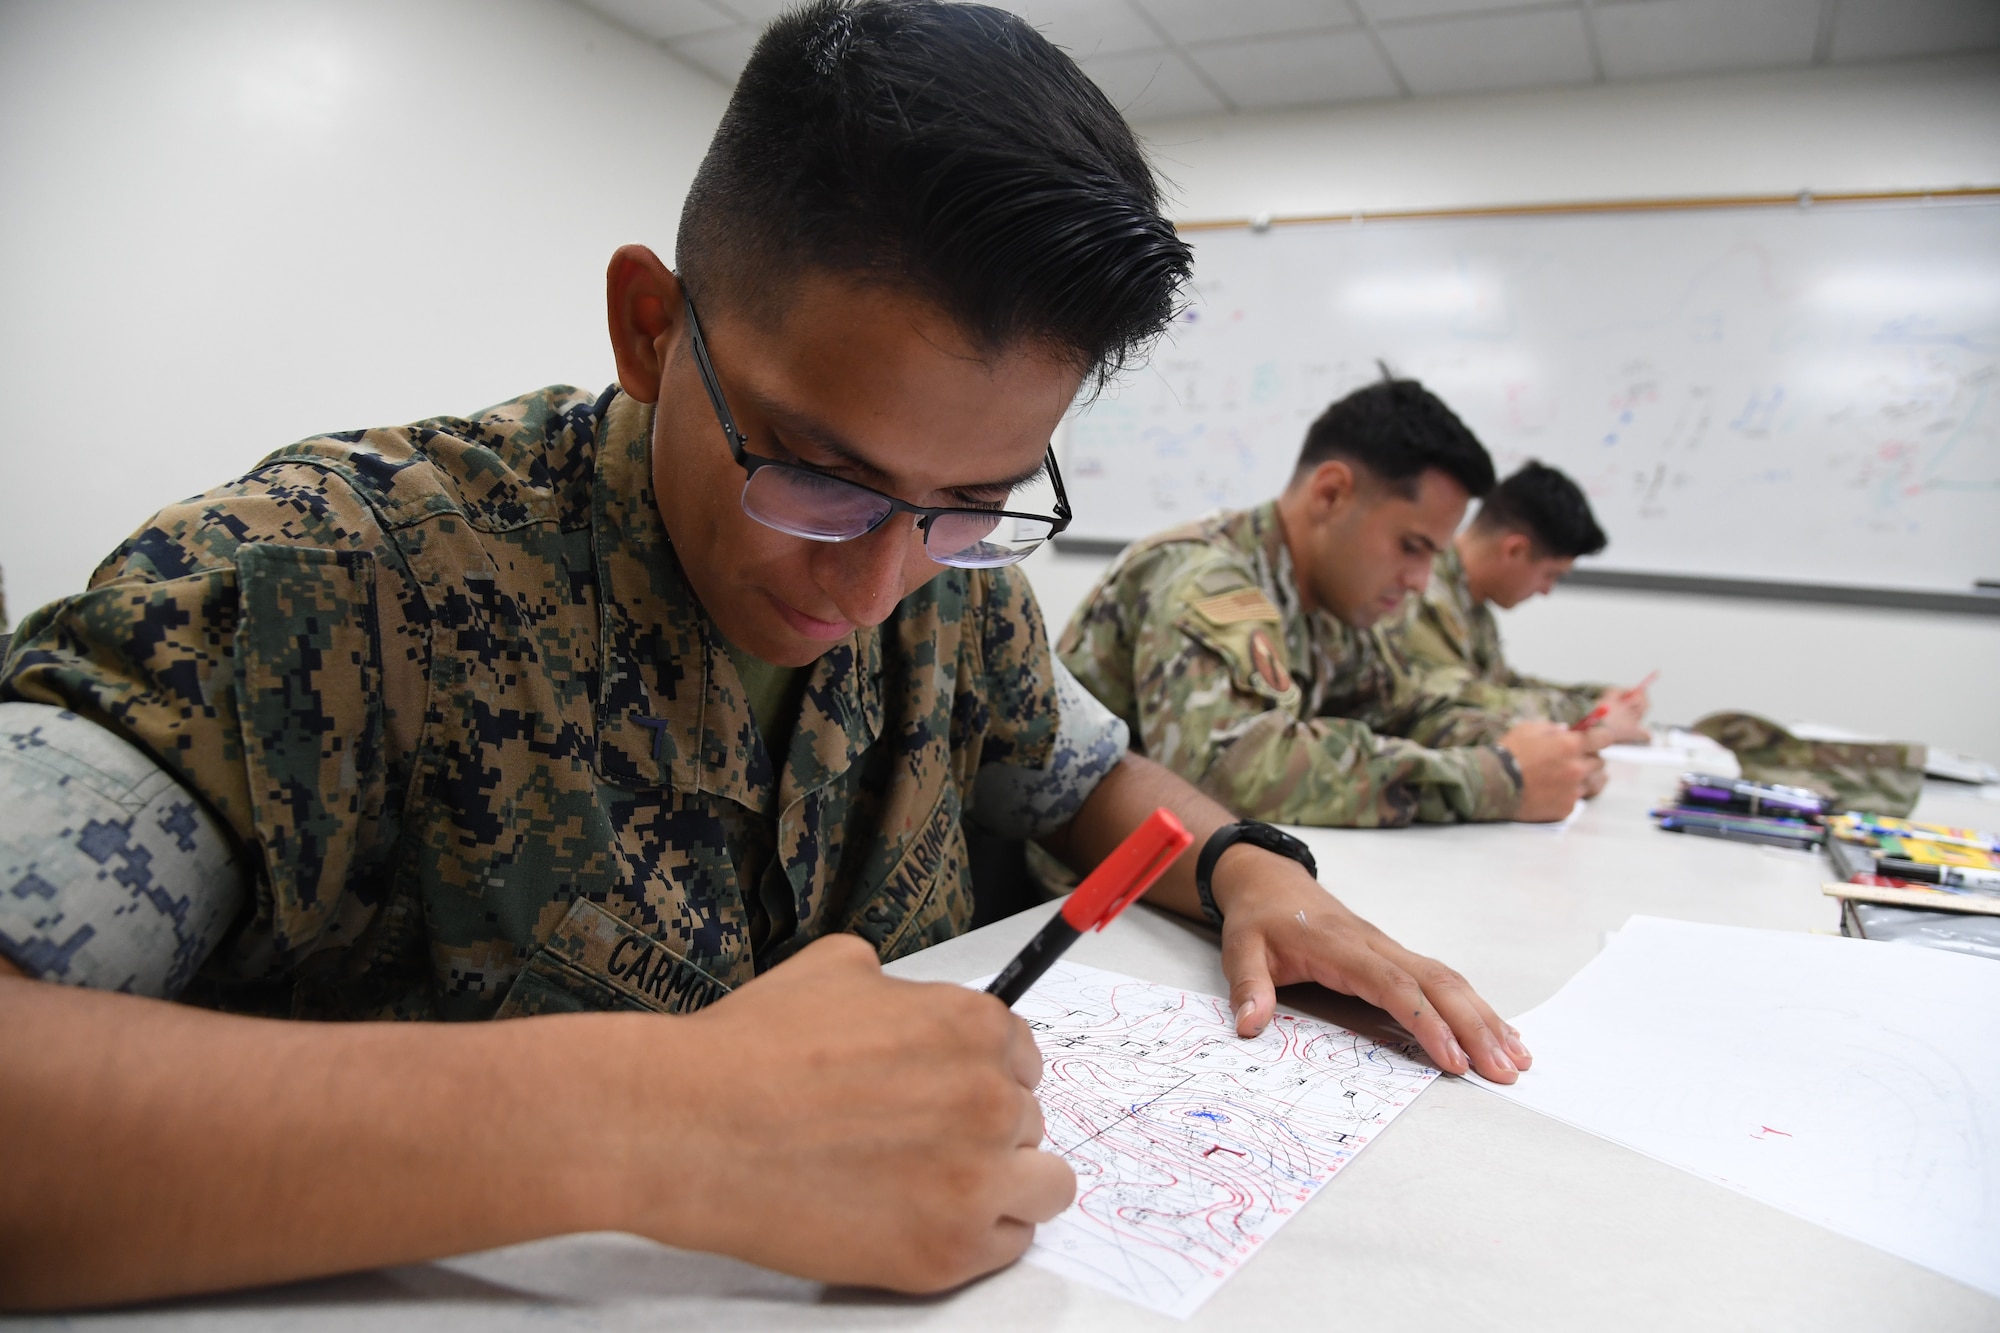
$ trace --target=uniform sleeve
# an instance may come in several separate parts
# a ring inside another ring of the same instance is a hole
[[[1561,686],[1527,677],[1510,676],[1508,684],[1478,679],[1467,672],[1446,670],[1431,673],[1426,682],[1432,689],[1452,692],[1461,704],[1522,720],[1546,720],[1566,724],[1581,720],[1596,704],[1606,688],[1597,686]]]
[[[1612,687],[1600,684],[1564,685],[1508,671],[1507,697],[1517,716],[1542,718],[1563,723],[1573,723],[1588,714]]]
[[[1031,768],[1011,763],[987,763],[978,772],[972,818],[988,830],[1013,839],[1039,839],[1061,828],[1072,820],[1106,774],[1121,761],[1129,746],[1129,731],[1125,723],[1090,695],[1059,660],[1053,667],[1061,723],[1046,767]]]
[[[1003,567],[987,574],[981,635],[984,664],[982,699],[989,718],[979,753],[969,817],[983,828],[1012,839],[1040,838],[1066,825],[1128,748],[1128,727],[1091,695],[1052,655],[1039,607],[1025,578]]]
[[[1591,686],[1565,687],[1519,675],[1502,666],[1497,678],[1482,677],[1477,666],[1454,647],[1442,621],[1451,616],[1459,634],[1469,637],[1480,629],[1460,623],[1434,579],[1432,590],[1414,602],[1400,620],[1380,632],[1385,645],[1408,664],[1408,673],[1418,693],[1451,700],[1460,706],[1513,719],[1540,719],[1568,723],[1579,719],[1594,706],[1603,689]],[[1496,660],[1500,660],[1497,631],[1488,647]]]
[[[1363,719],[1300,717],[1301,696],[1285,655],[1277,614],[1245,570],[1231,589],[1214,569],[1198,565],[1170,571],[1164,579],[1129,579],[1099,595],[1119,600],[1127,614],[1117,618],[1092,607],[1065,638],[1065,659],[1086,682],[1115,620],[1129,653],[1131,706],[1141,751],[1171,768],[1241,815],[1277,822],[1330,826],[1399,826],[1413,822],[1507,819],[1518,802],[1519,773],[1502,749],[1484,745],[1434,749],[1414,740],[1381,735]]]
[[[87,591],[44,608],[23,621],[0,679],[0,697],[67,708],[135,746],[215,814],[241,848],[254,880],[254,919],[282,956],[352,940],[382,898],[377,872],[395,835],[387,719],[400,700],[405,722],[421,710],[404,685],[384,680],[384,626],[395,626],[400,682],[422,674],[426,659],[407,612],[418,602],[370,510],[346,484],[319,466],[278,464],[161,513],[101,565]]]
[[[0,702],[0,953],[32,978],[166,999],[176,998],[236,921],[248,898],[246,878],[233,839],[201,802],[137,748],[75,713],[42,704]]]
[[[1392,637],[1377,629],[1362,633],[1353,650],[1362,658],[1353,670],[1360,679],[1379,682],[1353,710],[1353,715],[1379,733],[1415,741],[1431,748],[1450,748],[1493,744],[1512,726],[1513,718],[1504,710],[1497,710],[1464,696],[1416,668],[1402,652]]]

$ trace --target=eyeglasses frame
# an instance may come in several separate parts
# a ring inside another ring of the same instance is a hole
[[[1052,444],[1045,457],[1056,498],[1056,511],[1054,515],[1005,510],[993,510],[970,507],[928,507],[915,505],[868,486],[826,474],[805,465],[766,458],[748,451],[748,437],[739,429],[725,399],[708,350],[706,339],[690,295],[682,294],[688,319],[691,345],[698,373],[736,463],[745,470],[746,482],[762,467],[786,468],[850,486],[883,500],[891,508],[874,525],[850,538],[829,539],[831,543],[857,540],[875,531],[897,513],[915,514],[924,537],[927,555],[931,525],[937,518],[954,514],[969,514],[996,519],[1015,518],[1053,523],[1050,533],[1023,555],[1022,559],[1067,529],[1073,517]],[[957,566],[963,568],[994,568],[999,566]]]

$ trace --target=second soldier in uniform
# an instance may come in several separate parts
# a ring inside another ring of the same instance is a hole
[[[1448,408],[1414,381],[1383,379],[1333,404],[1310,428],[1288,488],[1275,501],[1161,533],[1129,547],[1077,611],[1059,645],[1060,657],[1086,686],[1128,724],[1136,747],[1248,818],[1309,825],[1395,826],[1420,821],[1560,819],[1602,782],[1602,765],[1591,753],[1602,739],[1463,705],[1450,694],[1428,689],[1368,631],[1428,581],[1434,556],[1449,544],[1471,499],[1492,487],[1493,469],[1484,448]]]
[[[1644,690],[1584,684],[1563,685],[1523,675],[1507,665],[1493,608],[1511,609],[1532,597],[1549,593],[1580,557],[1597,554],[1607,542],[1581,489],[1561,471],[1532,460],[1487,493],[1473,521],[1436,555],[1427,589],[1382,630],[1388,650],[1405,660],[1426,689],[1487,709],[1568,723],[1581,720],[1601,703],[1607,708],[1602,724],[1614,741],[1642,741],[1648,738],[1643,724],[1648,702]]]

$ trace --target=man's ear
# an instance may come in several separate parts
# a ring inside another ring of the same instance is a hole
[[[1344,459],[1332,458],[1320,463],[1307,478],[1307,490],[1312,503],[1311,507],[1318,517],[1328,517],[1340,512],[1357,499],[1359,479],[1352,465]]]
[[[658,401],[668,351],[683,322],[683,293],[677,278],[648,247],[626,244],[613,253],[607,272],[607,318],[620,386],[632,399],[649,404]]]
[[[1526,534],[1518,531],[1508,531],[1502,537],[1497,548],[1503,559],[1511,563],[1532,563],[1534,556],[1532,538]]]

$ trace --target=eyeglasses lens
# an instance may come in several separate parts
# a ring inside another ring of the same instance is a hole
[[[1024,558],[1049,538],[1054,527],[1048,519],[966,513],[945,513],[933,518],[927,534],[927,552],[938,562],[963,567],[981,568],[1012,564]]]
[[[882,498],[838,479],[779,465],[759,468],[746,482],[742,507],[752,518],[786,533],[811,540],[837,542],[860,537],[880,524],[892,510]]]
[[[758,467],[746,481],[742,499],[743,509],[755,520],[790,535],[822,542],[839,542],[859,538],[879,526],[893,510],[883,497],[842,480],[779,464]],[[933,516],[926,530],[926,551],[935,562],[978,569],[1012,564],[1024,558],[1051,536],[1055,525],[1050,519],[970,512],[949,512]]]

